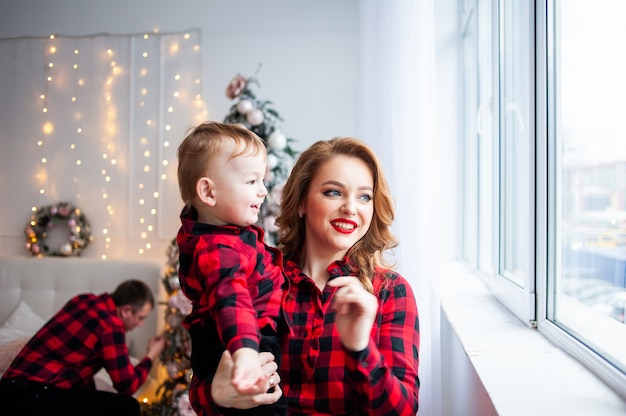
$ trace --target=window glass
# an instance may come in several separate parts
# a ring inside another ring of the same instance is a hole
[[[531,27],[531,3],[512,0],[500,1],[499,20],[500,48],[499,53],[500,70],[499,113],[499,178],[500,252],[499,256],[500,274],[521,288],[528,287],[533,270],[530,256],[532,252],[531,237],[534,225],[533,212],[534,201],[531,186],[534,170],[531,157],[533,147],[534,133],[530,119],[533,107],[532,103],[533,61],[531,53],[533,51]]]
[[[478,0],[477,17],[477,50],[479,66],[477,77],[478,84],[477,91],[479,104],[477,117],[478,149],[478,222],[480,230],[478,237],[478,269],[483,275],[494,276],[494,211],[494,203],[496,199],[494,173],[494,153],[496,148],[494,144],[494,131],[497,131],[497,120],[494,116],[494,99],[493,92],[497,87],[497,81],[494,77],[494,55],[496,43],[494,41],[494,16],[492,4],[492,0]]]
[[[477,99],[477,86],[478,64],[476,42],[476,9],[474,0],[464,0],[463,5],[462,49],[462,61],[463,109],[462,113],[463,123],[463,138],[460,149],[461,175],[461,191],[460,208],[462,239],[460,250],[462,259],[475,268],[477,264],[478,250],[478,166],[477,121],[476,117],[478,108]]]
[[[626,281],[626,98],[626,2],[619,0],[602,0],[598,1],[568,0],[555,2],[552,31],[554,36],[550,104],[554,106],[554,119],[551,139],[554,143],[554,154],[549,160],[553,167],[550,171],[556,178],[553,188],[549,190],[549,211],[553,213],[550,226],[555,237],[550,256],[552,279],[557,283],[549,294],[549,319],[604,357],[622,372],[626,372]]]

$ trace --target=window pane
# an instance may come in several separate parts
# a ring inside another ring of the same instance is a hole
[[[500,274],[520,287],[525,287],[532,273],[532,266],[530,261],[533,212],[533,200],[530,186],[532,177],[533,167],[530,161],[534,132],[530,123],[532,104],[533,61],[531,55],[533,48],[530,31],[531,3],[512,0],[502,0],[500,4],[500,116]]]
[[[479,238],[478,269],[487,276],[493,276],[495,271],[493,258],[494,250],[493,244],[494,216],[494,133],[494,99],[493,95],[494,87],[493,56],[495,52],[493,32],[494,23],[493,18],[493,0],[479,0],[477,14],[477,48],[479,68],[478,75],[478,99],[479,103],[476,128],[478,132],[478,216]]]
[[[463,237],[461,247],[461,257],[471,266],[476,267],[478,254],[478,223],[477,219],[478,211],[478,167],[476,117],[478,107],[477,102],[477,75],[478,67],[476,47],[476,17],[474,1],[464,1],[464,21],[462,37],[463,117],[463,139],[461,143],[461,160],[462,164],[461,173],[462,194],[461,201],[461,220]]]
[[[626,69],[626,2],[619,0],[581,1],[583,0],[556,1],[554,24],[554,83],[548,87],[554,92],[555,118],[555,152],[554,157],[556,181],[552,194],[553,229],[556,235],[554,270],[557,283],[549,318],[606,358],[626,373],[626,328],[624,315],[626,306],[625,276],[626,268]]]

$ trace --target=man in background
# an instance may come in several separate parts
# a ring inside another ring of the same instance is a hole
[[[164,349],[165,341],[164,336],[155,336],[149,342],[146,355],[135,367],[130,360],[125,334],[136,327],[141,326],[154,306],[154,298],[149,286],[138,280],[127,280],[119,285],[112,293],[94,294],[81,294],[71,299],[34,335],[20,352],[0,380],[0,401],[3,415],[111,415],[120,416],[140,414],[139,403],[131,396],[146,380],[153,363]],[[101,368],[105,368],[119,394],[95,390],[94,376]]]

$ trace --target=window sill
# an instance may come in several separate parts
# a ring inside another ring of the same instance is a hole
[[[577,415],[600,414],[607,416],[626,414],[626,402],[580,363],[556,346],[535,330],[528,327],[491,296],[488,290],[479,278],[458,263],[444,268],[434,285],[435,293],[439,298],[442,310],[459,340],[466,355],[481,381],[499,416],[538,414],[560,414]]]

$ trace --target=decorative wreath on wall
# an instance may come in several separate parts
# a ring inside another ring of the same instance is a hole
[[[26,239],[26,249],[30,251],[32,255],[40,257],[45,256],[80,256],[82,252],[93,240],[91,233],[90,225],[82,211],[71,204],[66,202],[61,202],[54,205],[43,206],[35,210],[30,219],[24,231]],[[60,245],[57,249],[51,250],[46,241],[49,232],[57,222],[60,223],[65,223],[69,230],[69,235],[68,240]]]

